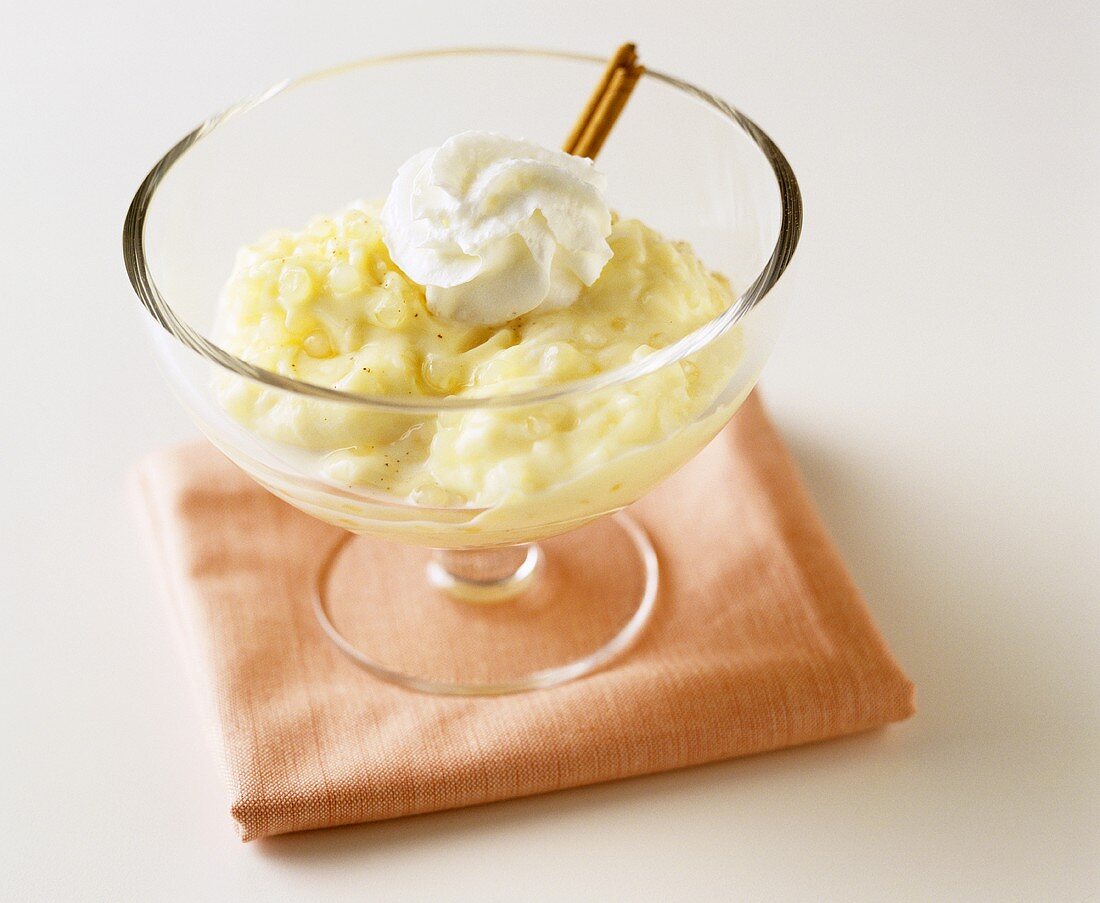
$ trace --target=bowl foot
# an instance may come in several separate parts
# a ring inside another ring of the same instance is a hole
[[[644,530],[622,512],[537,544],[512,550],[515,565],[509,574],[462,573],[453,566],[453,554],[393,544],[373,537],[348,535],[328,554],[320,570],[314,601],[315,612],[325,633],[343,652],[376,677],[417,691],[453,695],[495,695],[521,692],[557,685],[595,671],[626,650],[643,630],[654,608],[658,586],[658,559]]]

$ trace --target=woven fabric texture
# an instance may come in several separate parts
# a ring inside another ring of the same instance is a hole
[[[231,813],[242,839],[441,810],[665,770],[836,737],[904,719],[913,712],[913,687],[893,659],[813,508],[788,452],[754,394],[720,435],[690,463],[631,509],[653,538],[663,565],[658,610],[637,646],[602,671],[554,689],[496,698],[453,698],[412,693],[376,680],[352,664],[325,638],[313,616],[310,595],[322,553],[343,534],[270,496],[205,443],[159,451],[140,465],[134,481],[139,512],[228,785]]]

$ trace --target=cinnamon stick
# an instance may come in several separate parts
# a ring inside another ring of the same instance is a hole
[[[563,146],[564,150],[569,153],[594,159],[602,147],[617,119],[622,112],[638,80],[645,70],[638,64],[635,45],[629,42],[621,46],[612,57],[600,80]]]

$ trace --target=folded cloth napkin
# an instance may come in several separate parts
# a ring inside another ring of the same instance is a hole
[[[358,668],[329,642],[314,619],[309,596],[321,555],[342,533],[272,497],[205,443],[158,452],[140,466],[134,482],[140,511],[228,783],[231,811],[243,839],[458,807],[676,768],[839,736],[904,719],[913,712],[913,689],[884,644],[810,502],[789,454],[754,394],[720,435],[690,463],[631,509],[658,547],[663,567],[658,611],[638,644],[604,670],[556,688],[505,697],[459,698],[418,694],[381,682]]]

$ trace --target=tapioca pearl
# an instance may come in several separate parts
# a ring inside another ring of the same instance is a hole
[[[460,423],[452,429],[438,433],[436,437],[443,444],[448,445],[454,458],[476,463],[499,456],[501,449],[510,447],[515,438],[500,417],[486,412],[472,412],[463,416]],[[433,455],[435,451],[435,442],[433,441]]]
[[[282,270],[282,263],[278,260],[266,260],[249,267],[244,273],[242,282],[257,300],[277,297],[279,288],[279,280]]]
[[[392,282],[392,277],[396,276],[393,271],[392,266],[384,255],[378,255],[371,261],[371,274],[378,284],[387,285]]]
[[[510,352],[514,349],[504,349],[488,359],[477,364],[472,373],[471,380],[477,386],[493,386],[518,376],[525,375],[527,371],[518,360],[519,356]]]
[[[420,293],[403,273],[394,269],[390,269],[385,275],[382,280],[382,285],[389,290],[398,292],[404,295],[410,296]]]
[[[430,354],[425,357],[421,370],[422,378],[429,387],[439,392],[447,394],[453,394],[463,387],[465,380],[461,366],[450,356],[446,354]]]
[[[294,261],[303,264],[310,262],[318,262],[324,260],[325,256],[323,242],[310,240],[304,240],[298,242],[294,247],[291,257]]]
[[[314,216],[307,224],[305,234],[311,238],[320,241],[336,236],[337,226],[334,220],[326,216]]]
[[[678,283],[689,280],[692,274],[688,261],[682,249],[672,242],[650,242],[649,246],[652,262],[660,271],[666,281],[674,281]]]
[[[367,219],[361,211],[352,211],[345,219],[341,225],[342,236],[350,243],[368,245],[381,239],[381,230],[376,224]]]
[[[577,324],[571,321],[560,313],[550,313],[543,319],[536,318],[532,322],[522,317],[518,322],[518,327],[522,334],[524,341],[535,343],[549,344],[554,342],[575,340],[577,336]]]
[[[577,427],[579,420],[578,412],[573,405],[565,402],[549,402],[539,406],[533,414],[551,425],[552,431],[565,432],[571,431]]]
[[[593,364],[572,345],[565,342],[556,342],[542,350],[538,359],[538,369],[544,375],[563,381],[580,378],[587,375],[591,375],[594,370]]]
[[[524,494],[536,491],[541,488],[535,478],[531,468],[522,458],[512,457],[499,462],[487,470],[484,479],[484,492],[491,498],[504,499],[514,494]]]
[[[281,346],[289,340],[290,336],[285,326],[284,318],[276,314],[266,313],[261,318],[259,326],[260,339],[269,346]]]
[[[416,302],[424,302],[424,292],[407,279],[402,272],[392,270],[383,277],[381,284],[387,291],[398,294],[411,306]]]
[[[294,245],[294,235],[289,231],[276,229],[268,232],[261,236],[255,244],[242,250],[242,252],[249,252],[259,257],[273,258],[287,256],[290,252]]]
[[[406,303],[400,295],[390,291],[382,291],[375,294],[373,306],[368,311],[367,318],[376,325],[388,329],[395,329],[399,327],[405,322],[409,315]]]
[[[657,419],[652,406],[637,404],[622,411],[622,416],[615,428],[615,437],[619,442],[624,443],[636,444],[650,440],[658,434],[657,425]]]
[[[344,391],[367,395],[374,395],[381,394],[384,390],[384,379],[380,367],[376,364],[372,366],[365,364],[349,371],[335,383],[334,388]],[[363,363],[361,359],[356,363]]]
[[[370,454],[364,454],[358,449],[348,449],[330,453],[324,456],[322,463],[323,471],[329,478],[342,483],[353,485],[367,476],[376,477],[377,462],[374,456]]]
[[[649,282],[644,266],[631,263],[624,266],[618,276],[613,295],[609,295],[607,307],[612,310],[621,310],[625,308],[637,309],[642,306],[646,287]]]
[[[338,264],[332,267],[328,274],[327,281],[329,289],[338,297],[346,297],[359,292],[362,287],[362,279],[356,266],[349,264]]]
[[[365,331],[370,327],[360,320],[357,315],[345,313],[338,308],[332,310],[318,306],[312,309],[316,316],[315,328],[326,335],[332,347],[334,354],[354,355],[359,352],[365,343]]]
[[[303,341],[305,337],[319,328],[318,320],[307,309],[299,308],[292,308],[285,313],[284,323],[289,341]]]
[[[314,358],[327,358],[332,356],[333,352],[333,348],[328,336],[320,331],[314,331],[306,337],[303,343],[303,347],[307,354]]]
[[[520,336],[517,330],[510,328],[498,329],[482,341],[477,342],[475,336],[473,341],[466,347],[466,351],[471,353],[470,357],[477,358],[488,356],[492,357],[497,356],[499,352],[507,350],[517,345],[520,341]]]
[[[647,295],[647,315],[654,325],[666,323],[684,323],[684,315],[687,308],[687,299],[695,296],[694,292],[683,290],[680,286],[672,284],[662,284],[659,290],[651,292]]]
[[[363,274],[377,283],[377,279],[373,277],[371,267],[374,261],[373,254],[373,248],[365,242],[355,242],[349,246],[347,255],[349,264],[359,273]]]
[[[313,279],[309,272],[303,267],[295,265],[288,265],[283,267],[278,279],[278,293],[280,303],[289,308],[303,304],[311,298],[314,290]]]
[[[570,460],[571,454],[566,445],[555,437],[535,441],[526,453],[528,460],[527,468],[533,479],[542,484],[547,482],[547,474],[557,474],[568,471],[571,465]]]
[[[553,433],[553,426],[551,422],[548,418],[539,416],[534,414],[530,414],[525,417],[523,421],[523,429],[526,437],[533,440],[546,438]]]
[[[603,331],[592,326],[585,326],[581,328],[579,335],[580,341],[589,348],[597,349],[605,347],[609,340],[607,334]]]
[[[681,399],[677,405],[669,401],[658,406],[656,414],[655,440],[669,438],[694,421],[696,418],[693,414],[689,399]]]
[[[454,494],[435,483],[426,483],[413,490],[409,498],[414,504],[425,507],[436,508],[451,507],[454,503]]]

